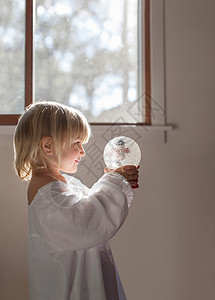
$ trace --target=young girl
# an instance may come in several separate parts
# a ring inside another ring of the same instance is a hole
[[[113,259],[108,241],[119,229],[125,220],[134,197],[131,186],[137,187],[138,171],[136,167],[132,166],[121,167],[113,171],[109,170],[89,189],[78,180],[67,175],[63,175],[59,172],[75,173],[80,162],[85,153],[82,144],[87,142],[90,136],[90,128],[86,119],[79,111],[61,104],[53,102],[37,102],[27,108],[20,118],[14,134],[15,169],[19,177],[23,180],[30,180],[28,189],[29,219],[28,251],[29,255],[29,284],[31,300],[111,300],[126,299]]]

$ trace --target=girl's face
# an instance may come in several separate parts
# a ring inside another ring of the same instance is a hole
[[[85,156],[85,152],[83,148],[82,143],[78,138],[77,140],[72,143],[72,145],[68,143],[65,143],[62,148],[60,159],[59,170],[63,171],[67,173],[74,173],[78,170],[77,169],[78,164],[83,156]]]

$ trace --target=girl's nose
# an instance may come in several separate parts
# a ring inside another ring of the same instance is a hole
[[[80,152],[80,154],[82,157],[86,155],[86,153],[82,145],[83,144],[79,144],[80,148],[79,146]]]

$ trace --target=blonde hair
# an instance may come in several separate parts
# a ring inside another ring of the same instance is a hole
[[[48,101],[39,101],[27,107],[20,117],[15,130],[13,143],[14,147],[14,162],[15,170],[20,179],[24,181],[30,180],[32,175],[32,168],[37,168],[37,169],[46,167],[46,163],[41,146],[41,141],[43,137],[48,136],[52,138],[55,151],[58,159],[63,144],[68,138],[70,143],[79,138],[83,144],[87,142],[91,134],[89,125],[86,119],[82,113],[75,109],[59,103]]]

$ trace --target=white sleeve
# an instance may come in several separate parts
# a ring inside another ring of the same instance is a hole
[[[59,250],[65,251],[85,249],[94,247],[110,239],[119,229],[127,217],[128,210],[134,198],[134,194],[130,185],[122,175],[112,172],[102,176],[93,186],[88,192],[82,195],[78,187],[74,187],[74,190],[70,189],[59,192],[59,186],[55,185],[58,190],[52,187],[49,192],[50,193],[43,196],[52,200],[48,202],[41,207],[38,217],[40,221],[40,233],[42,238]]]

